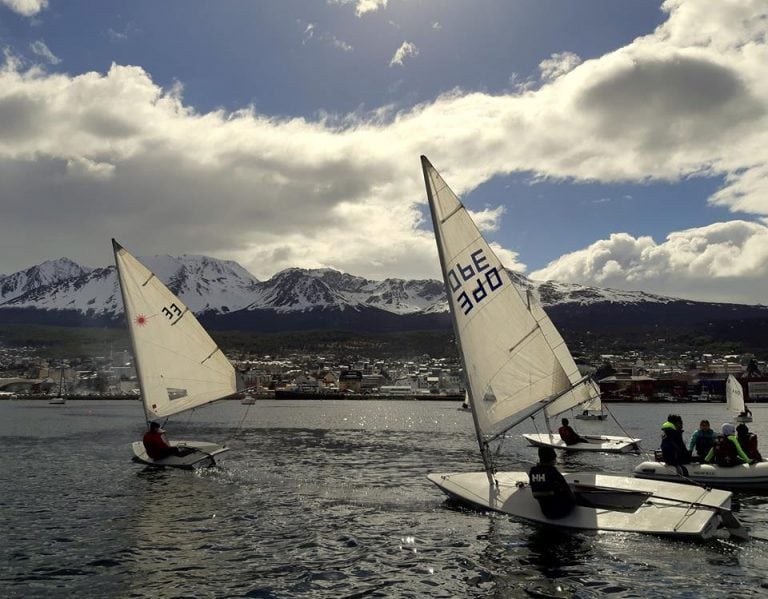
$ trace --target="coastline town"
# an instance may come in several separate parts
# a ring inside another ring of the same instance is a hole
[[[428,355],[390,360],[341,357],[330,355],[292,353],[282,356],[242,354],[232,357],[243,389],[248,390],[233,397],[240,400],[246,395],[256,398],[323,399],[464,399],[463,373],[458,359],[433,358]],[[733,374],[743,387],[745,401],[749,403],[768,402],[768,365],[749,354],[742,355],[684,354],[672,357],[645,356],[638,351],[620,355],[599,355],[576,358],[580,370],[598,380],[604,402],[725,402],[725,380]],[[111,352],[107,355],[58,361],[44,357],[33,347],[0,347],[0,399],[48,399],[57,395],[72,399],[138,399],[139,393],[135,370],[130,352],[123,350]]]

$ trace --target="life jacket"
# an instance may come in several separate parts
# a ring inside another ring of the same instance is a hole
[[[714,452],[714,460],[717,465],[727,467],[734,466],[741,463],[738,456],[738,452],[735,445],[729,438],[724,435],[720,434],[715,439],[713,448]]]
[[[758,450],[758,440],[757,436],[753,433],[749,433],[746,439],[739,438],[739,443],[741,444],[744,451],[750,459],[761,461],[762,457]]]
[[[553,466],[537,464],[530,469],[529,478],[532,494],[539,502],[542,512],[546,517],[555,519],[563,517],[570,513],[575,505],[575,499],[567,483],[557,469]]]
[[[561,438],[567,445],[571,445],[575,444],[579,442],[579,438],[576,434],[574,430],[569,426],[564,425],[559,428],[558,432]]]
[[[666,421],[662,426],[662,436],[660,444],[663,461],[668,464],[675,465],[689,463],[690,457],[682,438],[682,434],[673,423]]]

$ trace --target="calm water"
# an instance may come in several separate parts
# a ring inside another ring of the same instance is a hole
[[[218,468],[200,473],[146,470],[130,462],[130,443],[142,434],[140,403],[128,401],[69,401],[66,406],[49,406],[46,402],[0,401],[0,597],[368,597],[763,597],[768,590],[768,542],[693,544],[631,534],[567,534],[519,522],[502,515],[464,511],[445,502],[443,494],[424,478],[428,472],[480,469],[470,415],[457,410],[458,402],[261,401],[252,406],[226,401],[175,419],[167,425],[171,437],[230,442],[233,451],[220,457]],[[670,408],[681,413],[690,432],[703,415],[716,424],[727,418],[723,404],[649,405],[611,405],[627,433],[644,438],[646,450],[656,447],[659,427]],[[561,466],[572,469],[600,469],[626,474],[643,456],[581,455],[562,457]],[[740,518],[757,534],[768,539],[768,497],[740,495]],[[536,452],[514,437],[504,447],[510,463],[528,468]],[[764,439],[763,454],[768,453],[768,406],[757,405],[752,429]],[[615,424],[574,421],[578,431],[620,433]],[[535,432],[531,426],[513,432]]]

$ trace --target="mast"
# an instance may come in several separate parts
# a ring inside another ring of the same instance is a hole
[[[123,280],[123,276],[120,267],[120,262],[117,255],[119,250],[123,249],[121,245],[113,238],[112,240],[113,250],[116,268],[118,275],[118,284],[120,288],[124,309],[124,313],[131,343],[134,364],[137,374],[145,418],[145,425],[149,424],[149,416],[145,401],[145,392],[141,376],[139,370],[138,355],[134,333],[130,322],[127,307],[128,303]]]
[[[493,485],[493,469],[487,454],[487,444],[481,431],[475,407],[475,400],[468,379],[469,375],[458,329],[453,295],[449,290],[447,285],[448,275],[443,249],[441,227],[442,223],[438,220],[435,208],[431,182],[428,172],[430,168],[435,169],[423,154],[421,160],[430,211],[433,225],[444,284],[450,307],[451,319],[465,380],[466,391],[469,401],[477,439],[484,466],[489,482]]]

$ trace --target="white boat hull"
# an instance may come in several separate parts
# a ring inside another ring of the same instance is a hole
[[[427,478],[449,496],[481,509],[489,509],[534,522],[576,530],[628,532],[668,536],[684,539],[703,540],[714,536],[718,528],[726,523],[735,536],[746,537],[746,533],[730,511],[731,493],[719,490],[708,490],[693,486],[593,473],[562,473],[580,498],[596,502],[598,506],[577,505],[571,514],[561,519],[549,519],[542,514],[538,501],[532,496],[527,472],[500,472],[495,474],[496,484],[491,485],[485,472],[430,474]]]
[[[753,418],[750,416],[737,416],[735,419],[736,422],[741,423],[749,423],[753,422]]]
[[[148,456],[142,442],[138,441],[132,444],[134,456],[132,461],[155,467],[170,467],[184,469],[191,469],[211,466],[215,464],[214,456],[221,454],[230,449],[214,443],[195,441],[178,441],[171,443],[172,446],[181,447],[190,447],[198,450],[185,456],[171,456],[158,460],[154,460]]]
[[[696,483],[723,489],[734,490],[743,490],[768,492],[768,462],[759,462],[751,465],[743,464],[731,467],[724,467],[713,464],[703,464],[695,463],[677,467],[660,462],[647,461],[635,467],[633,474],[636,478],[683,483]]]
[[[50,399],[48,403],[51,405],[63,405],[67,404],[65,398],[61,397],[58,397]]]
[[[580,420],[595,421],[601,421],[607,419],[607,415],[603,414],[577,414],[574,418]]]
[[[524,434],[523,436],[531,445],[538,446],[548,446],[557,449],[566,449],[570,451],[583,451],[617,453],[625,453],[638,450],[638,444],[642,439],[628,437],[604,435],[580,435],[588,441],[567,446],[558,434],[540,433],[542,434]]]

